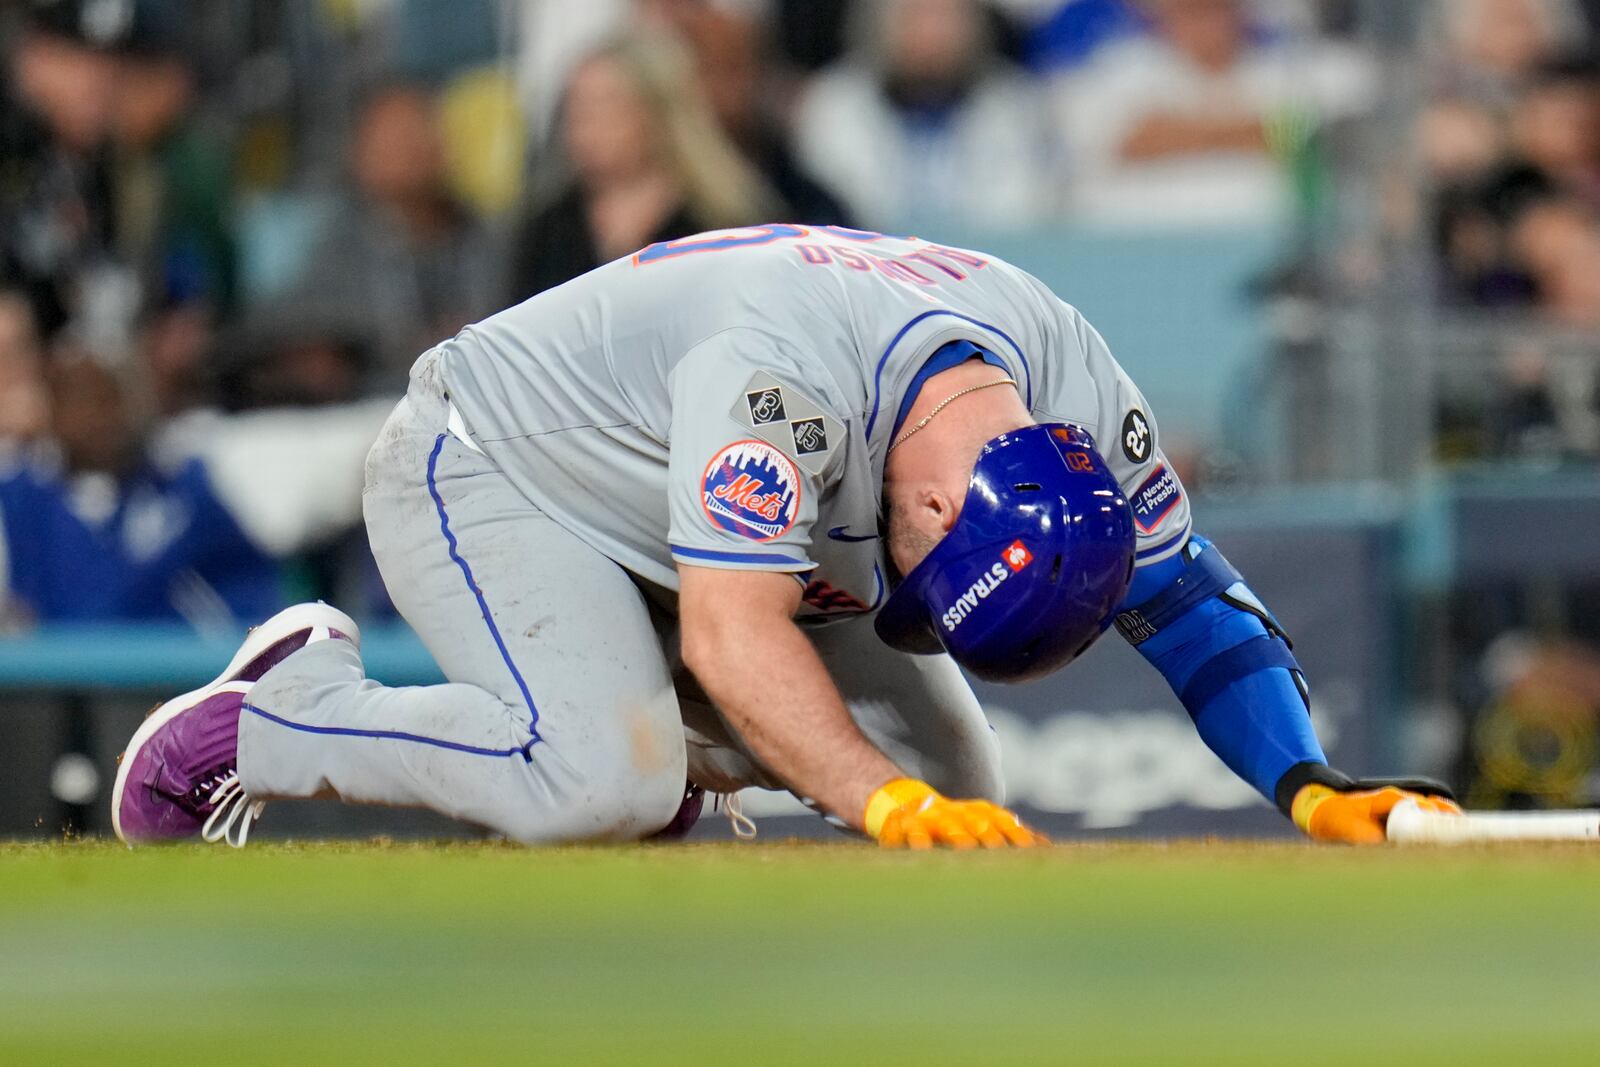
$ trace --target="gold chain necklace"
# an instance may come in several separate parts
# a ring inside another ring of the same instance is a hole
[[[1014,386],[1018,384],[1014,379],[1008,377],[1001,379],[969,387],[951,394],[934,406],[928,414],[894,440],[887,451],[892,451],[923,428],[948,405],[958,398],[974,392],[1000,385],[1009,385]]]

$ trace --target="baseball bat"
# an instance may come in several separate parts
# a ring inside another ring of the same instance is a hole
[[[1465,812],[1459,816],[1422,810],[1414,800],[1404,800],[1394,807],[1387,821],[1387,840],[1398,843],[1461,844],[1501,841],[1600,841],[1600,811]]]

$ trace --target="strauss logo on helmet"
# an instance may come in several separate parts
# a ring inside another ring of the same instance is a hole
[[[1003,559],[1013,572],[1018,572],[1032,562],[1033,557],[1022,541],[1018,539],[1006,548]]]
[[[1019,572],[1031,563],[1034,558],[1020,539],[1007,547],[1002,554],[1002,562],[994,564],[955,601],[943,614],[941,621],[948,632],[955,632],[964,620],[1013,573]]]

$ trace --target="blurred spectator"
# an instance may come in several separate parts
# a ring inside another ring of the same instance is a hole
[[[857,47],[849,58],[819,75],[801,100],[796,117],[796,145],[800,157],[818,177],[840,193],[866,225],[888,229],[923,222],[1017,227],[1047,215],[1053,198],[1046,161],[1047,135],[1036,90],[1022,74],[995,59],[978,0],[863,0]]]
[[[518,44],[517,75],[523,106],[536,139],[542,137],[557,119],[563,88],[570,80],[573,69],[582,59],[625,28],[634,0],[525,0],[516,0],[518,16]]]
[[[0,291],[0,451],[35,439],[47,429],[48,406],[42,373],[38,336],[30,306],[23,295],[13,292]]]
[[[1513,261],[1506,229],[1531,198],[1547,195],[1550,186],[1537,174],[1510,160],[1510,146],[1504,121],[1490,108],[1460,96],[1446,96],[1431,103],[1419,118],[1417,142],[1435,197],[1434,233],[1441,264],[1441,294],[1447,302],[1490,307],[1524,304],[1533,298],[1533,281]]]
[[[77,23],[65,19],[37,20],[22,28],[11,49],[3,89],[14,97],[0,105],[0,144],[6,179],[0,186],[0,243],[4,243],[4,272],[28,290],[41,332],[49,336],[80,309],[82,281],[91,269],[109,261],[112,245],[112,199],[106,146],[112,124],[112,106],[117,69],[115,58],[80,33]]]
[[[1029,68],[1041,71],[1064,71],[1084,64],[1103,46],[1144,32],[1147,26],[1134,0],[1051,0],[1038,6],[1046,10],[1034,10],[1038,21],[1027,38],[1026,49]]]
[[[1511,230],[1511,248],[1517,264],[1529,276],[1538,306],[1557,322],[1580,327],[1600,327],[1600,231],[1594,210],[1574,199],[1554,197],[1534,202],[1518,216]]]
[[[355,402],[364,394],[363,384],[374,380],[375,343],[367,310],[323,300],[283,299],[254,309],[224,330],[213,368],[216,400],[222,410],[233,413],[264,408],[318,408]],[[387,394],[394,394],[396,368],[390,368]]]
[[[786,216],[793,221],[846,225],[851,222],[843,203],[794,159],[786,124],[778,118],[792,97],[794,67],[772,67],[772,60],[812,67],[814,55],[798,59],[791,51],[842,34],[845,4],[814,0],[789,5],[775,0],[595,0],[578,8],[562,0],[521,0],[521,61],[518,69],[532,129],[541,133],[556,119],[561,89],[581,60],[629,27],[679,35],[692,52],[700,83],[719,124],[790,210]]]
[[[1147,0],[1141,5],[1151,21],[1152,33],[1104,47],[1081,72],[1058,81],[1057,96],[1073,183],[1072,208],[1076,216],[1098,223],[1128,226],[1200,226],[1278,222],[1288,219],[1296,206],[1290,168],[1319,125],[1364,113],[1371,105],[1375,89],[1372,66],[1354,51],[1313,38],[1274,39],[1253,31],[1243,0]]]
[[[1591,72],[1585,68],[1558,69],[1531,83],[1512,108],[1510,128],[1511,148],[1520,167],[1538,173],[1555,187],[1592,203],[1600,203],[1600,141],[1597,137],[1597,83]]]
[[[152,299],[168,305],[197,300],[226,303],[233,289],[233,252],[229,228],[230,175],[226,145],[193,118],[194,80],[183,52],[182,18],[172,8],[123,0],[62,0],[34,6],[9,55],[9,84],[17,100],[0,108],[0,147],[5,152],[7,179],[0,189],[0,241],[6,271],[29,288],[43,332],[51,336],[67,321],[107,353],[125,353],[142,300]]]
[[[209,306],[200,302],[189,302],[160,309],[147,320],[138,337],[136,365],[143,377],[153,415],[166,418],[211,401],[213,368],[210,364],[215,342],[215,315]]]
[[[147,296],[170,307],[202,301],[224,308],[231,305],[235,284],[235,247],[231,228],[233,175],[229,143],[194,115],[196,86],[193,71],[178,49],[180,42],[170,36],[130,50],[121,58],[112,117],[114,190],[116,195],[116,228],[119,251],[139,269]]]
[[[806,171],[791,151],[788,134],[770,111],[770,93],[764,65],[767,42],[758,9],[748,5],[727,8],[701,3],[682,3],[669,8],[668,18],[690,47],[695,57],[701,86],[722,129],[769,183],[775,193],[788,206],[787,221],[849,226],[853,223],[843,204]]]
[[[648,244],[708,230],[759,223],[787,214],[781,202],[720,129],[696,82],[690,57],[673,39],[655,33],[634,32],[590,55],[574,72],[562,104],[559,129],[568,172],[551,193],[540,199],[519,233],[513,258],[511,299],[514,303]]]
[[[1476,180],[1501,160],[1506,148],[1503,126],[1492,111],[1458,96],[1445,96],[1434,102],[1421,116],[1418,139],[1424,164],[1436,183],[1455,184]]]
[[[774,37],[787,61],[805,72],[814,72],[835,63],[846,53],[847,45],[850,0],[774,0],[772,16]]]
[[[860,6],[859,0],[639,0],[644,3],[696,3],[738,8],[760,13],[771,29],[773,41],[783,62],[804,74],[810,74],[836,64],[848,55],[854,35],[852,22]],[[1049,13],[1062,0],[982,0],[980,11],[1001,55],[1018,62],[1024,56],[1026,28]]]
[[[277,566],[252,544],[217,498],[203,464],[195,459],[171,465],[156,464],[147,453],[121,386],[109,371],[85,355],[69,352],[54,356],[49,364],[51,448],[23,458],[0,474],[0,553],[7,561],[0,597],[9,620],[185,620],[199,629],[231,631],[276,609],[281,603]]]
[[[993,0],[1021,18],[1027,28],[1023,51],[1029,68],[1041,72],[1060,72],[1082,65],[1106,45],[1148,32],[1151,26],[1139,0]],[[1355,37],[1360,25],[1358,13],[1363,0],[1245,0],[1254,31],[1261,36],[1314,33],[1343,38]]]
[[[1563,321],[1579,325],[1596,319],[1600,309],[1591,311],[1586,274],[1594,269],[1595,215],[1600,205],[1600,88],[1589,68],[1567,64],[1524,75],[1519,91],[1500,110],[1446,96],[1431,104],[1421,120],[1423,156],[1437,194],[1437,229],[1445,297],[1479,306],[1541,304]]]
[[[365,387],[369,392],[400,394],[410,366],[421,352],[496,308],[502,288],[498,249],[487,231],[449,194],[433,98],[422,88],[398,84],[375,91],[362,108],[350,152],[353,187],[313,251],[304,274],[275,312],[282,316],[314,319],[333,316],[374,344],[373,360],[365,367]]]
[[[1584,45],[1584,25],[1579,11],[1570,0],[1448,0],[1433,7],[1443,21],[1447,49],[1441,89],[1496,108],[1508,104],[1523,81],[1541,66],[1571,55]]]

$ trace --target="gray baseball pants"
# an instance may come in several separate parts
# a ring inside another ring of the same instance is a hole
[[[448,404],[426,359],[369,455],[363,508],[372,549],[394,602],[450,681],[429,687],[390,688],[367,679],[358,653],[342,640],[314,644],[272,670],[253,688],[239,730],[239,770],[244,788],[255,797],[334,797],[354,803],[425,807],[529,843],[636,839],[660,829],[674,817],[688,779],[714,792],[784,785],[750,753],[681,667],[671,593],[643,583],[558,525],[523,497],[487,458],[447,430]],[[996,741],[970,688],[948,657],[907,657],[882,645],[865,617],[819,629],[811,636],[861,730],[900,767],[950,795],[1003,799]]]

